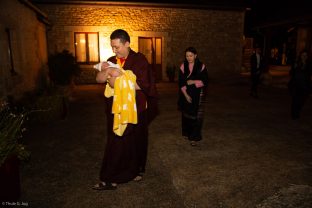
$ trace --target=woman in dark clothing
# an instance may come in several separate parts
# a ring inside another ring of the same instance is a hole
[[[205,90],[208,83],[208,75],[207,70],[204,64],[200,62],[199,58],[197,56],[197,52],[194,47],[190,47],[185,50],[185,58],[184,63],[181,64],[179,72],[179,99],[178,101],[179,109],[182,113],[182,135],[187,138],[190,142],[192,146],[195,146],[197,141],[200,141],[202,138],[201,132],[203,120],[203,105]]]
[[[308,57],[308,52],[304,50],[300,53],[298,58],[296,62],[292,67],[290,71],[290,80],[288,85],[292,98],[291,109],[291,113],[292,119],[298,119],[300,116],[301,111],[304,104],[308,97],[311,92],[311,88],[312,86],[311,82],[312,68],[311,62]]]

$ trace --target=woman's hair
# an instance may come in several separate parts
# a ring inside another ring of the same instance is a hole
[[[124,30],[120,29],[116,29],[118,30],[113,31],[111,35],[110,34],[110,39],[112,40],[117,39],[121,39],[119,40],[123,43],[129,42],[130,44],[130,37],[128,33]]]
[[[186,52],[190,52],[194,54],[197,54],[197,50],[193,47],[189,47],[185,50],[185,54]]]

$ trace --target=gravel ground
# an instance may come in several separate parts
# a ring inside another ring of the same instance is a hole
[[[312,207],[312,104],[311,96],[304,107],[302,119],[294,121],[290,119],[290,96],[284,87],[261,86],[259,90],[259,99],[249,98],[249,83],[245,78],[221,85],[212,81],[209,86],[203,131],[203,140],[194,148],[180,135],[180,114],[176,109],[177,91],[177,83],[158,83],[160,95],[160,107],[161,113],[150,126],[150,140],[147,171],[143,181],[119,185],[117,190],[100,192],[92,190],[91,186],[97,182],[105,143],[105,116],[103,106],[103,91],[101,85],[85,86],[77,86],[70,104],[69,114],[65,120],[54,121],[43,123],[30,127],[25,137],[33,154],[30,162],[23,165],[21,171],[22,193],[21,202],[27,202],[29,207],[42,208],[94,208],[98,207],[113,208],[214,208],[276,208],[285,207],[308,208]]]

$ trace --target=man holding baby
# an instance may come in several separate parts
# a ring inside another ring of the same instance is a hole
[[[107,141],[104,156],[100,173],[100,183],[96,184],[92,189],[99,190],[113,190],[117,188],[117,184],[132,181],[130,180],[138,181],[142,180],[145,169],[147,156],[148,136],[148,125],[158,112],[157,107],[157,92],[152,70],[146,58],[143,54],[135,52],[130,48],[130,36],[125,30],[117,29],[110,35],[111,46],[115,56],[110,57],[107,61],[102,63],[101,70],[97,75],[96,80],[99,83],[106,83],[105,93],[105,97],[107,120]],[[123,95],[127,95],[128,100],[120,99]],[[117,101],[122,103],[118,105]]]

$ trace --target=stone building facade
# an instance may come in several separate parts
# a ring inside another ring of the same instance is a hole
[[[46,16],[37,8],[26,0],[2,0],[0,3],[0,80],[0,100],[6,100],[9,95],[15,98],[22,96],[24,92],[33,91],[43,85],[43,80],[46,79],[47,52],[46,35]]]
[[[207,65],[211,79],[218,79],[235,74],[239,74],[241,68],[242,56],[242,42],[244,31],[244,18],[245,12],[244,8],[226,9],[220,8],[216,9],[208,7],[180,6],[168,4],[141,3],[109,2],[99,1],[95,2],[77,1],[73,2],[67,1],[56,1],[53,3],[43,3],[39,1],[35,1],[36,5],[47,14],[52,26],[48,32],[48,49],[49,53],[53,53],[67,49],[76,56],[75,39],[75,33],[80,32],[91,33],[93,32],[98,34],[99,43],[99,53],[100,61],[106,60],[112,54],[109,42],[109,36],[113,30],[120,28],[124,29],[129,32],[131,39],[131,48],[137,51],[141,51],[139,44],[140,38],[158,38],[161,44],[159,51],[160,57],[161,68],[158,72],[159,80],[167,80],[166,73],[166,67],[170,65],[174,65],[178,67],[184,59],[184,50],[189,46],[193,46],[197,48],[199,54],[199,58]],[[91,63],[81,64],[82,69],[82,83],[94,82],[94,78],[96,73]]]

